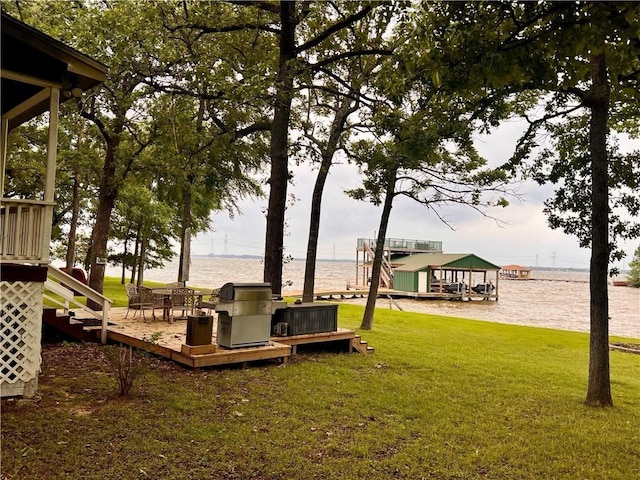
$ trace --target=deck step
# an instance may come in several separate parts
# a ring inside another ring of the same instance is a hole
[[[61,333],[83,342],[96,342],[96,336],[95,332],[89,330],[85,327],[85,323],[80,319],[75,318],[68,314],[58,313],[56,309],[52,308],[43,308],[43,324],[52,328]]]
[[[367,341],[362,340],[361,335],[355,335],[353,339],[351,344],[353,349],[358,352],[367,354],[375,352],[374,348],[369,346]]]

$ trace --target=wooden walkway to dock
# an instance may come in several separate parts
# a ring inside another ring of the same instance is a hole
[[[385,288],[378,288],[378,298],[398,298],[448,300],[485,300],[488,298],[492,300],[496,300],[498,296],[494,292],[490,294],[477,294],[473,292],[467,291],[463,294],[459,293],[433,292],[410,292]],[[314,293],[315,300],[335,300],[359,298],[368,297],[369,289],[360,289],[319,291]],[[295,298],[302,298],[302,293],[297,292],[295,293],[286,293],[285,296]]]
[[[296,354],[298,346],[312,344],[341,342],[348,352],[372,353],[373,349],[352,330],[340,328],[336,331],[283,337],[271,337],[268,345],[262,346],[230,349],[216,345],[216,323],[214,319],[212,345],[190,346],[186,344],[187,319],[177,319],[172,323],[162,320],[161,316],[153,320],[144,321],[140,313],[133,317],[135,311],[131,310],[125,319],[127,308],[115,308],[110,311],[109,324],[107,330],[108,341],[124,344],[177,362],[192,368],[234,364],[246,364],[253,361],[276,360],[286,363],[289,357]],[[80,334],[74,335],[74,328],[62,329],[66,333],[82,340],[89,338],[98,340],[100,336],[100,326],[83,326],[81,320],[71,319],[70,323]]]

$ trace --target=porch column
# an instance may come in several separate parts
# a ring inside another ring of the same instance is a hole
[[[8,119],[2,118],[1,122],[0,139],[0,198],[4,198],[4,182],[6,166],[7,143],[8,137]]]
[[[47,153],[46,171],[43,201],[53,203],[55,190],[56,161],[57,153],[58,121],[59,103],[60,89],[56,87],[50,87],[49,123]],[[53,213],[53,205],[46,205],[43,217],[43,224],[41,254],[42,263],[49,263],[49,259]]]

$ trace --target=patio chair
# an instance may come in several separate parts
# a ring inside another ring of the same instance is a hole
[[[219,301],[219,296],[220,288],[217,288],[212,290],[207,301],[210,305],[213,304],[217,304]],[[210,315],[213,313],[214,307],[210,306],[207,307],[208,313]],[[198,305],[197,309],[201,310],[204,308],[200,305]]]
[[[169,317],[169,323],[173,323],[174,317],[173,312],[177,310],[182,312],[182,317],[186,317],[186,312],[193,314],[194,310],[196,307],[195,293],[192,288],[173,288],[170,296]]]
[[[137,287],[132,283],[128,283],[125,287],[128,299],[128,308],[125,317],[126,319],[130,310],[134,310],[134,319],[138,310],[140,310],[140,296],[138,292]]]
[[[151,289],[147,287],[141,286],[138,289],[140,297],[140,310],[142,310],[144,320],[146,321],[145,311],[151,310],[153,319],[155,320],[155,309],[165,310],[164,296],[155,295]]]

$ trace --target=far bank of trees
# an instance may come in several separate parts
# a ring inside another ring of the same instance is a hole
[[[628,280],[631,286],[638,288],[640,288],[640,245],[636,250],[632,259],[630,263],[630,271],[628,275]]]
[[[615,240],[639,236],[640,152],[619,152],[612,131],[637,138],[640,127],[640,6],[634,3],[601,2],[430,3],[320,2],[53,2],[29,1],[1,4],[9,13],[110,66],[106,83],[74,104],[67,103],[61,125],[56,226],[67,263],[81,262],[90,267],[90,286],[102,292],[105,257],[123,266],[123,281],[143,281],[145,268],[161,264],[173,255],[173,244],[179,245],[182,259],[188,258],[190,237],[211,228],[210,213],[220,209],[236,214],[239,199],[267,194],[264,280],[281,292],[286,202],[292,161],[305,162],[319,171],[313,194],[304,290],[304,301],[312,300],[322,195],[335,155],[341,151],[362,170],[362,185],[349,195],[383,206],[378,232],[383,240],[395,197],[405,195],[435,211],[449,203],[464,203],[486,215],[488,206],[504,205],[510,178],[522,176],[558,187],[545,206],[550,225],[578,237],[582,245],[591,249],[591,350],[588,404],[611,405],[609,385],[607,275],[610,261],[621,258]],[[530,125],[507,166],[491,170],[473,148],[473,132],[487,131],[514,115],[526,119]],[[34,122],[12,137],[8,195],[28,191],[41,168],[29,139],[44,134]],[[365,313],[362,328],[373,327],[373,305]]]

